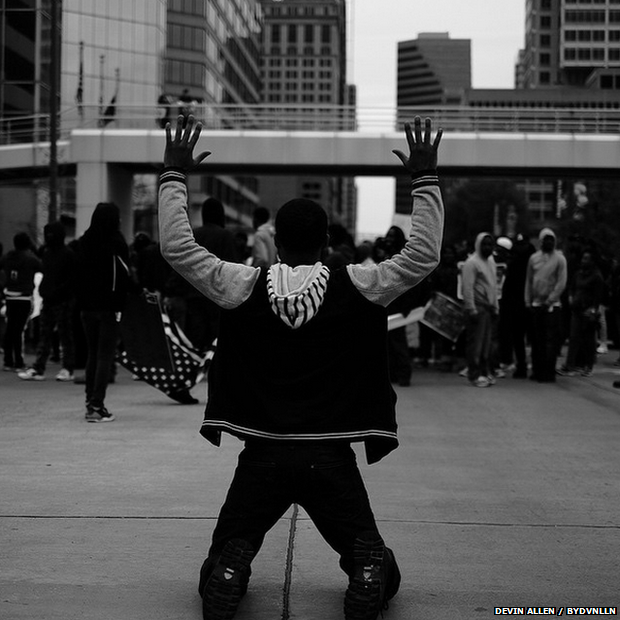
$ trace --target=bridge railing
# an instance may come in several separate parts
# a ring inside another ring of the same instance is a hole
[[[400,131],[405,121],[412,120],[415,115],[432,117],[435,127],[441,126],[447,132],[517,132],[578,134],[583,133],[612,133],[620,136],[620,109],[514,108],[464,107],[407,107],[395,108],[289,104],[284,105],[236,105],[198,104],[191,107],[191,113],[202,122],[206,129],[217,130],[310,131],[359,131],[387,132]],[[72,130],[93,128],[150,129],[163,128],[167,120],[174,120],[182,109],[179,105],[156,105],[124,104],[104,109],[97,105],[87,105],[64,109],[60,116],[60,138],[66,138]],[[0,144],[28,143],[49,140],[49,115],[0,118]]]

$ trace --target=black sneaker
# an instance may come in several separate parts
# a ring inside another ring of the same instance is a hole
[[[115,416],[111,413],[104,407],[98,407],[88,406],[87,411],[85,417],[86,421],[91,423],[110,422],[115,420]]]
[[[250,571],[250,565],[255,554],[253,547],[249,542],[239,539],[233,539],[226,544],[214,568],[205,585],[203,595],[203,620],[231,620],[234,616],[240,602],[247,590]]]
[[[385,546],[381,537],[377,533],[371,532],[359,537],[354,544],[354,553],[355,571],[345,594],[344,607],[345,620],[375,620],[386,605],[385,589],[386,585],[386,572],[384,564]]]

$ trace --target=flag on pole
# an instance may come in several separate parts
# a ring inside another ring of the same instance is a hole
[[[115,92],[111,100],[109,105],[104,110],[99,121],[100,127],[105,127],[115,119],[116,113],[116,103],[119,90],[120,80],[120,70],[118,67],[115,72],[116,77]]]
[[[75,100],[77,105],[78,113],[82,121],[84,119],[83,100],[84,67],[84,44],[83,40],[80,44],[80,57],[79,70],[78,87],[76,93]]]

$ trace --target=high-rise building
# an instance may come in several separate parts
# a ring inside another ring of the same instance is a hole
[[[515,71],[516,91],[495,95],[490,92],[471,92],[470,103],[491,101],[504,107],[548,107],[593,109],[618,109],[620,105],[620,0],[526,0],[525,44],[519,55]],[[524,186],[532,218],[540,220],[552,218],[557,210],[557,181],[545,179],[527,181]]]
[[[620,88],[620,0],[526,0],[525,48],[519,61],[520,66],[518,88],[535,88],[551,86],[585,86],[594,79],[598,81],[597,86],[606,89]]]
[[[451,39],[448,33],[420,33],[419,38],[398,43],[397,64],[397,101],[398,111],[397,120],[399,128],[405,120],[410,120],[411,115],[402,109],[410,106],[434,106],[459,105],[463,103],[467,92],[471,87],[471,41],[467,39]],[[411,209],[410,180],[403,177],[397,177],[396,185],[395,213],[400,214],[409,214]]]
[[[420,105],[458,105],[462,103],[465,91],[471,87],[471,41],[467,39],[451,39],[448,33],[420,33],[416,39],[398,43],[397,69],[397,107]]]
[[[262,16],[258,0],[210,0],[200,1],[174,0],[57,0],[62,10],[60,19],[59,90],[61,134],[74,127],[160,127],[163,113],[175,118],[182,98],[198,103],[252,105],[260,101],[260,70],[259,57]],[[50,111],[50,12],[52,0],[0,0],[0,121],[3,135],[10,128],[14,141],[16,129],[24,130],[22,140],[47,139],[47,123],[38,119]],[[29,229],[36,238],[46,222],[46,180],[27,180],[0,187],[0,222],[11,222],[10,226],[0,226],[7,234],[17,226]],[[206,196],[214,196],[224,201],[229,219],[251,223],[251,211],[258,202],[256,179],[225,176],[192,178],[191,194],[193,222],[198,223],[198,206]],[[65,177],[59,183],[61,214],[70,225],[75,205],[73,178]],[[147,203],[152,218],[154,202],[150,196],[134,196],[138,208]],[[7,214],[11,204],[20,204],[19,214]],[[148,184],[140,182],[138,186],[144,189]]]
[[[348,106],[354,111],[355,91],[346,81],[346,0],[260,0],[263,9],[264,23],[262,42],[262,103],[272,108],[278,117],[277,129],[300,129],[329,131],[354,128],[354,113],[343,113],[341,106]],[[356,197],[353,179],[320,176],[306,177],[280,177],[263,177],[260,190],[262,204],[274,210],[292,197],[306,197],[316,201],[326,208],[332,219],[351,230],[355,229]]]

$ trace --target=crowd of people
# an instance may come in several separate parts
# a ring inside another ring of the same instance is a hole
[[[552,383],[557,376],[591,376],[598,355],[620,346],[620,269],[618,259],[602,256],[594,240],[573,236],[559,249],[554,231],[544,227],[538,238],[539,249],[521,233],[513,238],[481,232],[471,246],[466,242],[443,246],[439,266],[426,280],[391,303],[387,309],[389,315],[404,315],[431,302],[437,292],[457,301],[463,312],[462,332],[459,339],[451,340],[422,321],[387,332],[391,380],[401,386],[409,386],[416,367],[459,372],[475,387],[489,387],[505,376]],[[37,249],[25,231],[14,236],[14,248],[0,257],[3,311],[0,325],[5,371],[15,371],[21,380],[43,381],[49,357],[62,366],[54,378],[59,381],[87,382],[87,400],[97,412],[86,417],[114,419],[104,406],[105,386],[114,379],[118,338],[117,319],[129,290],[146,290],[157,294],[166,312],[198,351],[207,350],[217,338],[220,309],[175,272],[161,256],[159,244],[140,231],[128,247],[120,233],[118,208],[106,203],[96,208],[90,228],[81,239],[65,244],[65,227],[58,221],[44,227],[44,244]],[[253,214],[254,232],[251,246],[246,231],[226,227],[223,203],[211,197],[202,204],[202,225],[194,229],[195,240],[223,260],[266,267],[278,262],[271,212],[259,206]],[[344,226],[332,222],[322,262],[332,269],[351,264],[376,265],[401,251],[407,241],[403,229],[392,225],[385,235],[356,244],[352,235]],[[185,389],[173,395],[174,399],[189,405],[198,402]],[[35,352],[32,366],[25,366],[24,344]],[[115,289],[92,284],[115,277]],[[566,351],[564,363],[557,365],[564,346]],[[105,322],[96,312],[108,312]],[[75,373],[76,368],[86,370],[83,376]],[[620,367],[620,356],[613,364]]]
[[[244,441],[235,474],[213,531],[209,552],[200,570],[199,587],[205,620],[232,618],[247,589],[253,560],[270,530],[294,502],[303,507],[336,554],[349,580],[343,603],[345,620],[375,620],[399,590],[401,577],[396,555],[381,537],[351,443],[363,442],[368,464],[376,463],[398,447],[395,385],[409,387],[415,367],[424,366],[460,373],[474,387],[487,388],[506,375],[548,384],[558,376],[590,376],[598,355],[620,333],[620,271],[617,260],[605,260],[593,241],[575,237],[559,242],[553,229],[541,229],[535,246],[526,236],[498,237],[482,230],[471,244],[443,245],[444,211],[436,168],[441,129],[431,140],[431,119],[404,125],[409,152],[393,151],[411,177],[412,214],[410,234],[395,225],[374,241],[357,244],[347,228],[329,220],[324,208],[309,199],[292,199],[273,216],[266,208],[255,209],[251,246],[246,232],[227,229],[223,205],[211,197],[202,204],[202,226],[192,230],[188,216],[187,175],[210,154],[205,151],[193,157],[202,127],[191,116],[178,118],[174,138],[168,124],[159,193],[160,244],[141,232],[128,245],[120,231],[120,210],[113,203],[98,203],[85,235],[67,245],[62,223],[45,226],[45,244],[37,249],[24,231],[14,235],[14,248],[0,258],[0,280],[6,311],[3,340],[4,369],[25,381],[44,380],[47,362],[54,353],[62,362],[57,381],[76,381],[75,369],[84,367],[86,422],[110,422],[116,418],[104,401],[118,359],[136,371],[128,336],[140,331],[138,323],[122,335],[134,299],[146,294],[156,305],[155,325],[185,356],[186,367],[216,351],[209,373],[207,404],[200,434],[218,447],[224,431]],[[170,376],[182,371],[171,362],[166,379],[151,379],[153,385],[181,404],[196,403],[189,390],[201,375],[195,368],[179,381]],[[36,325],[34,364],[27,368],[23,352],[24,330]],[[138,347],[158,356],[154,331]],[[440,299],[450,311],[449,321],[436,309]],[[557,361],[565,344],[568,352],[562,366]]]

